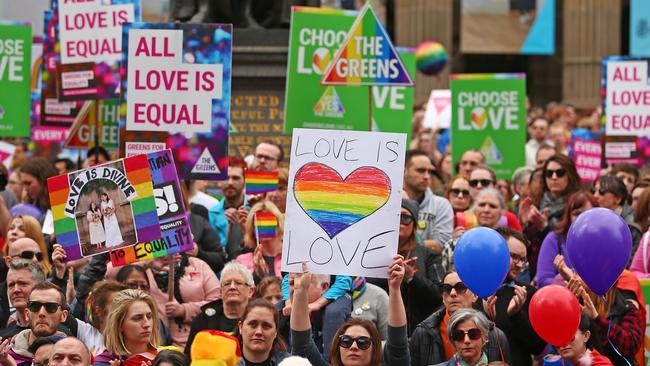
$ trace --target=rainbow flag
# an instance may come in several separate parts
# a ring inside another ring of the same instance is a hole
[[[356,19],[343,43],[337,51],[333,60],[329,65],[321,81],[321,85],[357,85],[380,86],[412,86],[413,82],[387,33],[368,2]]]
[[[245,174],[246,188],[246,193],[253,195],[277,190],[278,186],[279,178],[278,171],[264,171],[246,170]]]
[[[277,230],[278,225],[278,221],[276,216],[272,212],[264,211],[259,211],[255,213],[255,227],[258,240],[275,238]]]

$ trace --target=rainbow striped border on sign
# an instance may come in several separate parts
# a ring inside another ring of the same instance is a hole
[[[151,174],[146,154],[122,159],[124,170],[124,175],[135,191],[134,197],[130,202],[133,218],[133,223],[138,243],[151,241],[161,238],[160,224],[156,212],[156,204],[154,198]],[[67,261],[84,257],[81,250],[79,234],[76,219],[70,217],[65,214],[71,190],[70,176],[78,177],[88,171],[110,165],[121,160],[58,176],[48,179],[48,188],[52,210],[56,237],[58,243],[62,245],[67,255]],[[98,252],[91,255],[99,254],[103,252]]]

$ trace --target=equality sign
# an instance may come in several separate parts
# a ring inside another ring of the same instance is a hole
[[[66,250],[68,261],[160,239],[161,231],[153,191],[151,172],[147,155],[138,155],[66,174],[61,175],[48,179],[48,187],[54,222],[54,227],[57,240]]]
[[[364,7],[347,34],[346,38],[338,49],[333,61],[329,65],[321,81],[321,85],[367,85],[371,86],[392,85],[412,86],[413,82],[392,43],[387,33],[368,2]]]
[[[126,156],[171,148],[176,162],[180,179],[224,180],[227,176],[227,162],[230,107],[232,25],[222,24],[132,23],[124,26],[122,95],[126,113],[123,123],[125,134],[124,138],[120,137]]]
[[[44,16],[43,59],[41,81],[40,128],[32,131],[34,140],[43,142],[50,141],[55,141],[59,142],[64,140],[67,132],[67,128],[71,126],[80,110],[82,106],[82,101],[60,101],[57,95],[57,70],[56,66],[58,62],[59,58],[55,50],[60,47],[57,35],[58,31],[58,13],[51,11],[45,11]]]
[[[106,99],[95,101],[87,101],[71,127],[67,138],[63,147],[74,148],[82,148],[87,149],[95,145],[95,133],[99,133],[97,137],[99,145],[107,149],[118,149],[119,123],[119,109],[120,105],[118,99]]]
[[[590,131],[586,129],[574,129],[571,133],[569,148],[569,155],[575,163],[577,170],[582,182],[587,183],[592,183],[600,176],[602,160],[602,143],[601,134],[596,132]]]
[[[510,179],[515,169],[525,164],[526,123],[525,106],[525,74],[455,74],[451,76],[452,110],[451,143],[453,164],[459,161],[464,151],[472,149],[479,150],[484,156],[488,165],[495,170],[498,179]]]
[[[141,21],[140,0],[92,0],[88,1],[58,0],[55,8],[58,13],[60,48],[60,62],[57,75],[58,95],[60,100],[75,100],[117,98],[119,94],[119,65],[122,55],[122,25],[127,22]]]
[[[603,58],[603,81],[605,92],[603,102],[603,112],[605,116],[606,134],[610,136],[650,136],[650,71],[648,67],[650,59],[614,57]]]
[[[406,134],[332,130],[294,129],[292,141],[291,156],[282,257],[282,270],[289,272],[300,271],[301,262],[308,262],[310,271],[314,273],[377,277],[386,278],[388,267],[397,250],[399,230],[399,219],[406,139]]]
[[[451,91],[448,89],[441,90],[434,89],[431,92],[426,108],[423,126],[428,128],[441,129],[449,128],[451,124]]]
[[[356,86],[322,86],[320,83],[325,71],[331,64],[335,53],[343,43],[356,18],[357,12],[341,10],[303,7],[292,7],[291,31],[285,102],[284,132],[290,135],[293,128],[310,128],[356,130],[368,130],[369,97],[367,88]],[[410,133],[410,126],[413,104],[413,89],[405,86],[373,86],[371,95],[372,107],[372,131]],[[415,54],[413,49],[398,49],[399,55],[410,75],[415,75]]]
[[[0,136],[23,137],[29,137],[29,124],[31,99],[30,86],[31,55],[32,49],[32,29],[30,24],[8,23],[0,22],[0,91]]]
[[[111,251],[109,256],[114,266],[120,266],[135,262],[149,260],[191,250],[194,246],[186,210],[171,151],[167,149],[166,150],[148,154],[147,159],[150,167],[157,214],[159,220],[162,235],[160,239],[149,242],[137,244],[133,246]]]

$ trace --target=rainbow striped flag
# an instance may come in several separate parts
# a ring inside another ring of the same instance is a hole
[[[279,178],[278,171],[264,171],[246,170],[245,174],[246,188],[246,194],[250,194],[253,195],[268,192],[274,191],[278,189]]]
[[[276,216],[272,212],[264,211],[259,211],[255,213],[255,227],[258,240],[275,238],[277,233],[278,221]]]
[[[350,29],[346,38],[337,51],[332,61],[325,72],[321,81],[321,85],[356,85],[379,86],[412,86],[413,82],[390,38],[378,18],[369,2],[364,7]]]

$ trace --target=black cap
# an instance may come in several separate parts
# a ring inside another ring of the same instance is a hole
[[[416,222],[418,219],[419,210],[419,206],[417,202],[413,200],[409,199],[402,199],[402,203],[401,205],[402,207],[407,209],[413,217]]]

